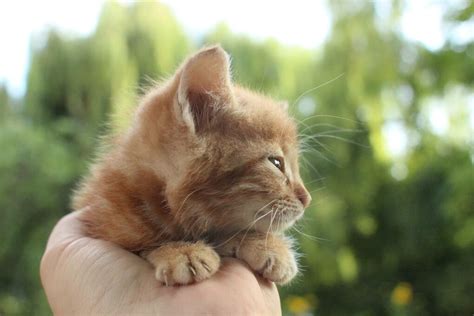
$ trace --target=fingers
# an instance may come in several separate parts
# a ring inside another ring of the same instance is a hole
[[[181,287],[161,287],[158,292],[158,296],[168,304],[162,306],[163,310],[163,314],[188,314],[197,315],[201,314],[222,315],[230,314],[241,315],[281,315],[281,310],[279,297],[277,289],[275,285],[262,278],[256,277],[247,265],[240,260],[228,258],[224,258],[220,269],[213,277],[202,282]]]
[[[230,258],[225,258],[223,261],[223,266],[221,270],[224,273],[233,273],[237,275],[240,279],[246,283],[251,284],[256,282],[260,290],[261,300],[266,305],[266,309],[267,315],[281,315],[281,306],[279,294],[276,285],[272,282],[258,275],[254,274],[247,264],[242,261],[236,259]],[[232,286],[231,284],[228,286]]]
[[[71,242],[85,236],[82,230],[82,224],[79,218],[83,210],[73,212],[65,216],[57,223],[52,232],[48,240],[46,251],[54,247],[71,243]]]
[[[81,224],[79,217],[82,211],[78,211],[69,214],[60,219],[54,228],[48,240],[47,245],[40,264],[40,274],[43,285],[46,289],[48,281],[50,281],[54,275],[60,258],[69,245],[85,237],[82,231]]]
[[[80,213],[78,211],[64,216],[55,226],[48,240],[45,252],[41,260],[40,267],[40,274],[43,285],[43,287],[47,288],[48,284],[55,272],[58,261],[65,248],[70,244],[79,239],[83,236],[81,229],[80,221],[78,217]]]
[[[138,265],[141,269],[151,270],[151,267],[141,258],[133,254],[110,242],[89,237],[84,233],[82,227],[83,223],[80,219],[81,214],[84,210],[76,211],[65,216],[56,224],[49,238],[46,249],[41,262],[41,273],[51,271],[51,268],[57,268],[59,262],[64,265],[81,261],[88,263],[94,264],[94,267],[100,268],[103,261],[98,259],[112,257],[117,263],[109,267],[112,268],[117,265],[124,262],[128,264]],[[95,272],[93,270],[88,272]]]
[[[258,280],[263,298],[263,300],[265,303],[269,312],[269,315],[281,315],[281,304],[279,294],[276,285],[272,282],[267,280],[260,276],[256,276]]]
[[[88,237],[81,231],[82,223],[79,218],[81,212],[74,212],[61,219],[54,228],[41,262],[40,269],[41,279],[47,297],[54,314],[70,315],[75,313],[80,315],[99,314],[115,314],[119,312],[125,314],[134,314],[126,309],[134,307],[121,301],[132,301],[140,305],[141,300],[152,301],[156,298],[152,290],[157,285],[153,277],[153,271],[149,264],[141,258],[125,250],[110,242]],[[149,312],[144,305],[145,311]]]

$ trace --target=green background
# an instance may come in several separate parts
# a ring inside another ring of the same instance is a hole
[[[443,48],[432,51],[403,37],[398,29],[404,2],[394,1],[385,19],[376,16],[373,4],[367,1],[336,1],[329,4],[332,17],[331,32],[323,46],[316,50],[288,47],[273,40],[257,41],[233,33],[222,23],[201,40],[192,40],[165,6],[150,1],[126,5],[110,2],[105,4],[96,29],[92,35],[79,38],[54,29],[33,38],[26,96],[21,99],[10,98],[5,87],[0,88],[0,315],[46,315],[51,314],[39,281],[39,262],[49,233],[58,219],[69,211],[69,196],[80,176],[84,174],[98,144],[98,136],[127,125],[130,110],[143,90],[155,80],[170,76],[185,56],[206,43],[220,43],[232,55],[234,81],[290,103],[290,112],[298,120],[303,144],[302,174],[314,199],[303,220],[291,233],[299,240],[302,273],[291,285],[280,289],[285,314],[318,315],[471,315],[474,311],[474,162],[472,116],[474,112],[474,43],[460,44],[448,38]],[[474,2],[445,11],[444,23],[452,29],[473,20]],[[395,126],[406,135],[407,143],[403,152],[389,151],[397,135],[385,132]],[[450,124],[447,130],[440,132],[430,116],[436,107],[442,108]]]

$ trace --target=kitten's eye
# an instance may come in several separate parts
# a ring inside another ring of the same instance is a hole
[[[284,172],[284,164],[283,159],[282,159],[279,157],[268,157],[269,161],[281,171]]]

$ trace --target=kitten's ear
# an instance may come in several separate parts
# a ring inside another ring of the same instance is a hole
[[[217,111],[232,103],[231,81],[230,74],[230,59],[228,54],[219,46],[212,46],[201,50],[186,61],[181,70],[177,94],[178,112],[181,114],[184,121],[194,133],[198,133],[210,125]]]

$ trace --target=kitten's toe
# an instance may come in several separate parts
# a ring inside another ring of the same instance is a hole
[[[166,286],[171,286],[179,284],[188,284],[194,282],[193,277],[191,273],[188,268],[188,260],[187,256],[182,254],[178,254],[175,258],[163,258],[159,260],[155,260],[153,263],[156,265],[155,271],[155,275],[156,279]]]
[[[270,254],[267,259],[263,267],[259,272],[261,273],[263,277],[269,280],[279,284],[285,284],[292,280],[296,275],[298,271],[296,261],[292,258],[277,258]]]
[[[216,252],[210,247],[201,242],[195,243],[188,243],[180,242],[167,244],[151,252],[147,255],[147,259],[156,267],[155,276],[158,281],[167,286],[188,284],[202,281],[212,276],[219,269],[220,263],[220,258]]]
[[[245,260],[253,270],[257,272],[267,279],[278,284],[285,284],[292,280],[296,275],[298,271],[296,261],[291,254],[287,256],[280,254],[277,255],[271,251],[265,251],[258,254],[250,254],[245,256]]]
[[[297,263],[293,252],[287,242],[275,237],[263,238],[247,238],[238,251],[237,256],[248,263],[251,268],[256,272],[260,274],[265,278],[279,284],[285,284],[292,280],[296,275],[298,271]]]
[[[220,257],[211,247],[207,247],[199,251],[195,251],[191,252],[188,256],[189,261],[188,266],[188,271],[192,274],[194,281],[198,282],[206,279],[212,276],[219,269],[220,263]]]

